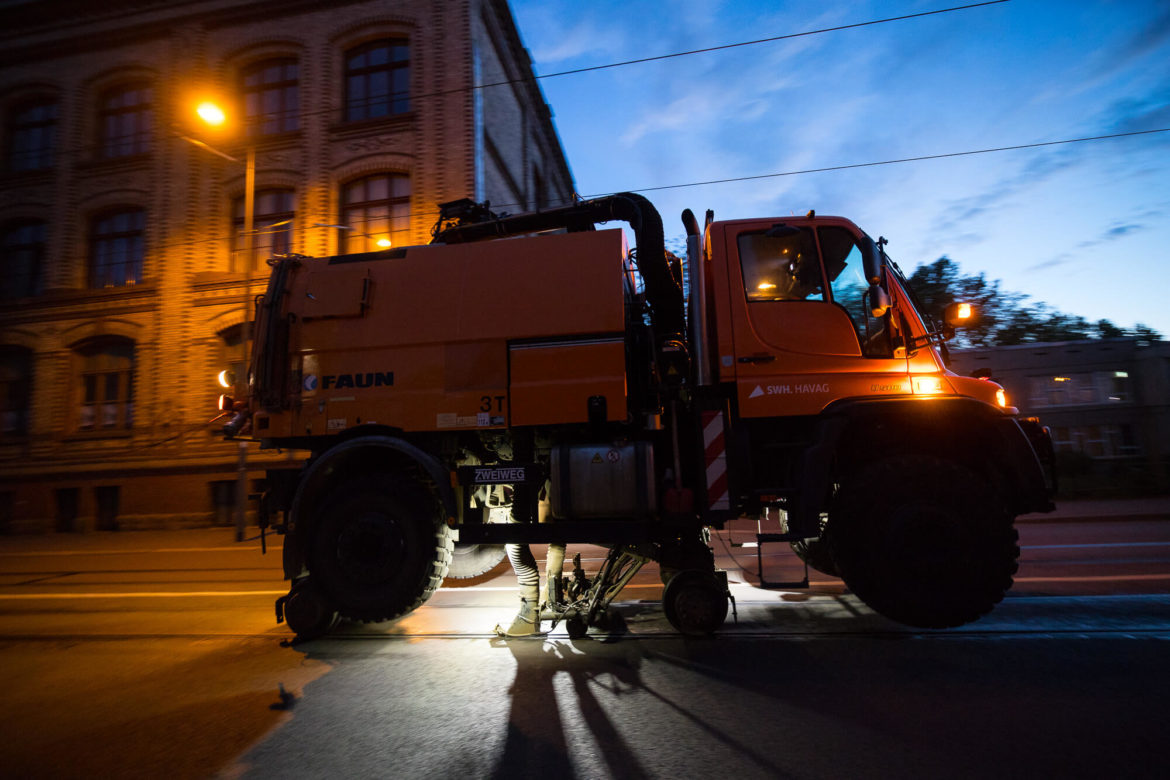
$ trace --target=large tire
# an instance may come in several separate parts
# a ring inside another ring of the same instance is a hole
[[[846,585],[867,605],[887,617],[912,626],[930,628],[954,627],[978,619],[999,603],[1012,584],[1020,551],[1012,517],[987,483],[965,466],[938,458],[909,456],[878,461],[843,483],[834,500],[825,538]]]
[[[446,577],[450,579],[470,579],[488,573],[504,562],[506,558],[506,551],[504,545],[465,543],[455,543],[452,558]]]
[[[341,484],[323,504],[308,557],[313,582],[343,617],[367,622],[392,619],[413,610],[426,601],[440,585],[448,569],[452,548],[452,539],[432,496],[417,482],[408,478],[366,475]]]
[[[794,541],[790,544],[793,551],[808,567],[824,574],[834,577],[840,577],[840,573],[825,539],[825,529],[827,525],[827,519],[822,517],[819,524],[820,537]]]

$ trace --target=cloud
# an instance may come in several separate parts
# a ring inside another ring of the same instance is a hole
[[[1083,241],[1076,245],[1076,250],[1087,250],[1096,248],[1149,229],[1149,225],[1131,221],[1122,223],[1116,223],[1103,231],[1096,237]],[[1074,262],[1078,259],[1078,253],[1075,251],[1062,253],[1048,260],[1026,267],[1025,272],[1035,272],[1049,269]],[[1149,211],[1139,217],[1153,217],[1159,214],[1155,211]]]

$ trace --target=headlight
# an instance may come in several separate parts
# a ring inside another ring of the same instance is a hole
[[[220,386],[225,389],[230,389],[234,387],[236,377],[235,377],[234,372],[229,369],[223,369],[217,376],[217,381]]]
[[[1007,408],[1007,401],[1006,392],[1001,388],[996,391],[996,399],[997,403],[1000,408]]]

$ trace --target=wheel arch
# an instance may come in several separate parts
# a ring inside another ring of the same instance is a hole
[[[368,435],[344,440],[314,457],[306,466],[299,479],[289,515],[290,525],[293,532],[286,537],[284,560],[285,577],[291,579],[303,573],[313,520],[319,506],[339,481],[367,473],[373,474],[400,471],[419,470],[424,478],[419,480],[435,498],[448,521],[457,515],[457,504],[448,469],[434,456],[410,442],[393,436]]]
[[[833,483],[847,477],[875,460],[905,454],[924,454],[955,461],[985,478],[1000,491],[1012,514],[1048,510],[1051,506],[1049,489],[1038,455],[1017,420],[980,401],[964,397],[852,401],[829,407],[820,422],[815,443],[806,452],[802,478],[810,499],[803,503],[804,519],[810,522],[826,510]]]

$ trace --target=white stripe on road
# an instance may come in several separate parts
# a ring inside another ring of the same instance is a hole
[[[59,556],[112,555],[135,554],[179,553],[202,552],[241,551],[262,551],[259,546],[240,547],[236,546],[222,547],[163,548],[155,549],[101,550],[68,550],[46,551],[0,552],[0,557],[26,557]],[[278,552],[282,550],[281,546],[269,545],[268,550],[272,552]]]
[[[285,595],[288,590],[265,590],[263,591],[210,591],[188,592],[124,592],[102,593],[39,593],[17,594],[0,594],[0,599],[9,600],[55,600],[78,599],[123,598],[172,598],[195,597],[230,597],[264,595]]]

